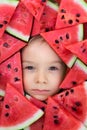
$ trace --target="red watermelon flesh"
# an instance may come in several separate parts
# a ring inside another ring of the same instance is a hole
[[[0,38],[1,38],[10,20],[18,4],[18,0],[14,0],[10,1],[8,0],[4,0],[0,2]]]
[[[56,29],[58,29],[71,26],[74,25],[87,22],[87,2],[86,2],[83,0],[61,0],[61,2],[58,13],[56,24]]]
[[[19,37],[17,38],[21,39],[25,41],[28,41],[30,36],[32,25],[33,20],[33,16],[32,15],[23,3],[23,2],[20,1],[14,13],[14,14],[11,19],[6,29],[6,31],[14,36]]]
[[[86,130],[87,128],[85,127],[84,126],[81,122],[72,116],[69,112],[62,108],[62,106],[61,106],[57,103],[51,98],[50,99],[49,97],[48,102],[45,115],[45,119],[44,126],[43,130]]]
[[[67,28],[63,29],[57,30],[41,33],[41,34],[43,37],[48,43],[55,51],[61,58],[66,64],[68,67],[71,67],[75,61],[76,60],[76,56],[64,47],[65,42],[66,43],[68,44],[73,43],[77,41],[81,41],[83,38],[83,25],[81,24],[77,26],[73,26],[66,29]],[[49,37],[51,36],[52,38]]]
[[[77,59],[75,63],[71,69],[70,69],[62,83],[61,82],[60,88],[65,89],[71,88],[74,87],[79,84],[85,81],[86,79],[87,81],[87,66],[82,62],[78,59]]]
[[[1,64],[0,65],[0,90],[2,90],[1,94],[2,93],[3,93],[6,88],[6,85],[8,82],[14,86],[17,90],[23,94],[23,90],[22,79],[22,74],[21,61],[20,52],[18,52],[11,57]]]
[[[43,112],[31,103],[22,95],[13,87],[9,84],[7,84],[6,92],[4,100],[3,107],[0,119],[0,130],[12,130],[21,129],[26,127],[34,122],[40,118],[43,114]]]
[[[12,55],[18,51],[26,45],[26,43],[14,37],[13,37],[10,35],[6,33],[5,32],[3,36],[0,40],[0,63],[4,61]]]
[[[66,46],[64,46],[74,54],[82,61],[87,65],[87,39],[84,40],[79,42],[77,42],[74,44],[73,44]]]
[[[87,82],[85,82],[81,84],[76,87],[72,88],[68,90],[66,90],[63,92],[54,96],[55,101],[57,101],[59,103],[66,109],[74,116],[79,120],[87,127]]]
[[[24,1],[23,2],[28,9],[37,20],[39,21],[43,12],[46,2],[46,0],[22,0],[20,1]]]

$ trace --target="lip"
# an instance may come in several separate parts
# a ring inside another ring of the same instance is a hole
[[[38,89],[34,89],[31,91],[35,94],[40,94],[38,95],[46,94],[50,91],[48,90],[42,90]]]

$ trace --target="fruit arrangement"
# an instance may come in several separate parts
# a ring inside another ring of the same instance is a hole
[[[61,130],[87,130],[87,1],[85,0],[4,0],[2,1],[0,0],[0,130]],[[23,87],[22,75],[21,58],[21,49],[27,45],[30,38],[39,34],[42,36],[52,48],[61,58],[64,62],[68,68],[67,74],[63,81],[59,86],[61,91],[57,94],[52,97],[49,97],[47,102],[42,102],[27,95],[25,98]]]

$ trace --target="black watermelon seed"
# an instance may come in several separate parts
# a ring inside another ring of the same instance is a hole
[[[61,19],[65,19],[65,16],[63,15],[62,14]]]
[[[59,42],[56,38],[55,43],[59,43]]]
[[[69,95],[69,91],[66,91],[65,96],[68,96]]]
[[[79,23],[79,20],[77,18],[76,21],[77,22]]]
[[[77,82],[76,81],[72,81],[72,83],[73,85],[77,85]]]
[[[82,51],[84,53],[86,51],[85,47]]]
[[[53,109],[59,109],[55,106],[53,106]]]
[[[18,72],[18,68],[15,68],[14,71],[17,72]]]
[[[45,108],[46,107],[41,107],[41,111],[42,109],[44,112]]]
[[[10,108],[8,104],[7,105],[6,103],[5,108],[9,109]]]
[[[55,119],[54,122],[54,124],[59,124],[59,120]]]
[[[3,26],[3,24],[0,24],[0,28],[4,27]]]
[[[75,107],[71,107],[73,111],[77,111],[77,108]]]
[[[11,68],[11,64],[8,64],[7,67],[8,68],[10,69]]]
[[[81,102],[77,101],[76,103],[75,101],[75,105],[79,107],[80,105],[81,107]]]
[[[74,89],[70,89],[70,92],[73,93],[74,91]]]
[[[15,83],[16,81],[20,81],[21,80],[17,77],[14,78]]]
[[[60,40],[64,40],[63,39],[60,35]]]
[[[11,46],[9,44],[5,42],[3,45],[4,47],[9,48]]]
[[[80,17],[80,14],[78,13],[77,12],[76,17]]]
[[[46,33],[47,32],[51,30],[49,28],[45,28]]]
[[[73,23],[73,20],[69,19],[71,20],[68,20],[68,23],[71,24]]]
[[[67,12],[63,9],[61,9],[61,13],[65,13]]]
[[[4,97],[2,96],[0,96],[0,101],[4,101]]]
[[[69,39],[69,34],[67,32],[66,37],[66,39]]]
[[[56,115],[54,115],[53,118],[58,118],[58,116]]]
[[[9,115],[9,113],[6,113],[5,116],[8,117]]]
[[[7,21],[3,21],[4,25],[5,24],[9,23]]]

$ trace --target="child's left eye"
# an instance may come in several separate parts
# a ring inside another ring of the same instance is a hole
[[[48,68],[50,69],[48,70],[56,71],[54,70],[58,70],[58,68],[54,66],[52,66]]]

